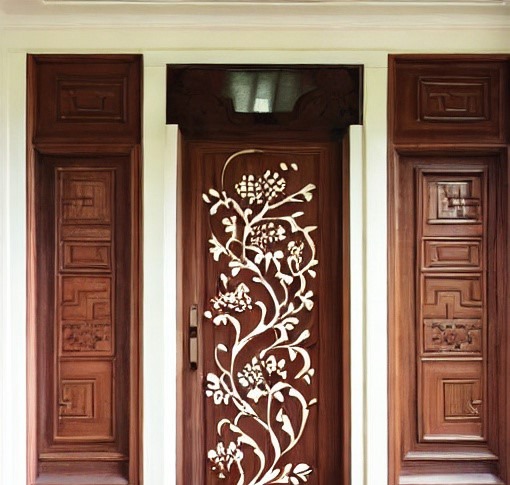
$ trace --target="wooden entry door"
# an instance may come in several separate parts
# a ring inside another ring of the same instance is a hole
[[[167,122],[178,124],[183,136],[179,164],[179,314],[177,355],[178,369],[178,484],[210,484],[261,485],[273,483],[350,484],[349,428],[348,249],[348,145],[344,136],[350,124],[361,123],[361,67],[351,66],[167,66]]]
[[[344,359],[346,355],[345,277],[342,196],[344,184],[340,146],[334,142],[313,143],[297,141],[293,144],[267,143],[244,143],[190,142],[185,145],[182,180],[183,308],[188,320],[183,336],[185,360],[183,398],[183,441],[185,454],[182,483],[206,484],[223,483],[233,484],[306,483],[318,484],[347,483],[343,460],[346,433],[343,416],[346,410]]]

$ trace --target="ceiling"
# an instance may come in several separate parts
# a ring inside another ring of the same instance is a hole
[[[120,26],[189,25],[222,25],[241,26],[245,25],[260,26],[268,25],[281,26],[329,26],[354,28],[363,27],[395,27],[410,28],[414,26],[439,28],[452,27],[477,27],[510,28],[510,0],[299,0],[0,0],[0,25],[14,27],[84,25]]]

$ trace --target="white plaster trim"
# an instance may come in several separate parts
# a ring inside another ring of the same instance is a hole
[[[349,181],[350,225],[349,229],[350,239],[350,335],[351,420],[351,484],[366,485],[366,380],[365,376],[366,362],[366,329],[364,281],[365,273],[365,245],[364,237],[365,215],[365,203],[364,177],[365,165],[363,150],[363,126],[350,126],[349,135],[350,154]]]

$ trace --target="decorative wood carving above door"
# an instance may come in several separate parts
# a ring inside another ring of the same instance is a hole
[[[177,123],[184,134],[206,136],[219,132],[229,137],[237,133],[249,138],[255,133],[270,133],[276,131],[299,132],[305,137],[321,137],[321,133],[333,133],[339,137],[346,126],[362,123],[362,92],[359,88],[362,82],[362,70],[356,66],[289,66],[220,65],[214,66],[170,66],[167,72],[167,123]]]

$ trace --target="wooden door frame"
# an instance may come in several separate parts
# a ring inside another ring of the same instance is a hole
[[[183,307],[183,296],[186,292],[193,291],[190,285],[188,267],[184,261],[186,245],[191,244],[184,231],[184,207],[186,184],[183,178],[183,166],[186,162],[187,144],[197,138],[196,133],[190,136],[179,134],[177,172],[177,311],[177,405],[176,409],[177,431],[177,484],[187,484],[185,465],[186,453],[184,449],[186,422],[199,414],[197,410],[190,410],[186,397],[189,393],[188,385],[190,372],[187,358],[188,352],[187,322],[188,318],[187,308]],[[342,459],[343,484],[351,484],[351,454],[350,450],[351,434],[351,415],[350,335],[350,255],[349,244],[350,238],[349,229],[350,225],[349,216],[350,212],[349,201],[349,136],[344,134],[343,140],[338,140],[341,145],[341,167],[342,185],[341,189],[342,215],[342,239],[341,243],[342,265],[342,344],[342,392],[343,398],[341,423],[343,431]],[[310,136],[304,135],[308,138],[331,139],[331,130],[325,130]],[[231,137],[237,140],[250,129],[243,127],[243,133],[239,134],[236,126]],[[248,135],[251,143],[255,144],[263,139],[263,133],[259,136]],[[210,132],[205,131],[199,138],[200,140],[215,138]],[[177,122],[173,113],[174,118],[170,122]],[[229,127],[222,127],[223,131]]]

